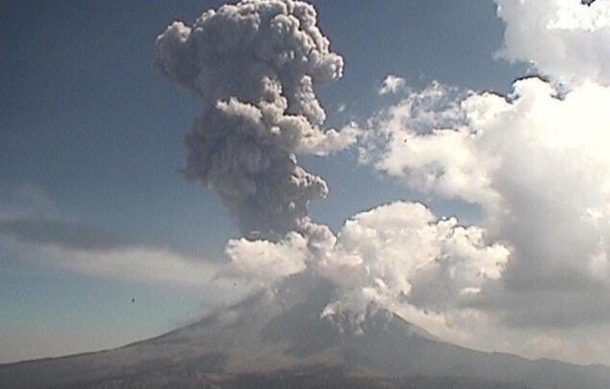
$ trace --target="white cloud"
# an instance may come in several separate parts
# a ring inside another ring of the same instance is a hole
[[[225,251],[230,262],[225,268],[219,271],[218,276],[224,278],[242,279],[248,282],[261,283],[266,286],[279,279],[302,271],[306,268],[306,264],[309,254],[306,239],[298,233],[290,232],[285,239],[277,243],[273,243],[265,240],[248,240],[244,238],[229,240]]]
[[[497,0],[500,16],[506,23],[505,45],[499,54],[509,60],[529,62],[553,82],[533,78],[517,81],[510,96],[457,90],[436,82],[415,93],[402,77],[388,75],[378,90],[379,95],[397,94],[406,97],[362,126],[349,126],[341,131],[321,129],[326,115],[316,96],[315,87],[340,78],[344,64],[317,27],[315,10],[307,3],[275,0],[224,6],[199,18],[192,28],[176,21],[157,40],[157,61],[165,75],[202,97],[208,107],[187,139],[187,176],[217,191],[225,204],[237,215],[247,238],[230,240],[225,250],[230,262],[217,275],[267,286],[296,273],[310,272],[333,281],[338,290],[324,313],[330,315],[343,311],[362,312],[373,302],[460,343],[539,355],[561,352],[576,356],[585,346],[557,335],[541,335],[532,327],[555,328],[582,322],[593,323],[610,319],[610,265],[608,261],[610,221],[610,115],[605,105],[610,100],[609,73],[610,4],[599,0],[587,8],[575,0]],[[327,195],[325,180],[303,170],[297,163],[296,154],[327,155],[351,145],[362,136],[361,160],[422,194],[479,205],[484,215],[478,226],[463,226],[454,218],[438,218],[421,203],[397,202],[354,215],[336,234],[311,222],[306,212],[309,201]],[[209,278],[209,270],[170,252],[130,247],[99,253],[45,246],[58,262],[82,272],[114,276],[130,273],[138,279],[184,280],[190,282]],[[501,338],[494,326],[499,319],[507,325]],[[561,90],[555,87],[559,82],[569,87]],[[257,235],[270,240],[248,240]]]
[[[507,23],[504,48],[499,52],[505,59],[529,62],[552,81],[530,78],[516,81],[510,96],[459,90],[435,82],[421,91],[414,92],[401,77],[389,75],[378,90],[379,95],[396,94],[407,97],[361,125],[353,124],[338,132],[316,132],[323,116],[311,87],[300,88],[307,103],[294,108],[315,126],[311,136],[301,136],[309,131],[308,122],[292,123],[283,134],[298,134],[280,145],[290,151],[324,155],[347,146],[361,136],[360,161],[371,165],[424,196],[468,202],[481,208],[483,218],[477,226],[461,226],[455,218],[438,218],[420,203],[396,202],[353,216],[336,234],[310,223],[282,239],[276,234],[272,240],[232,240],[226,248],[231,264],[219,274],[268,284],[298,272],[311,272],[332,280],[337,287],[334,301],[329,301],[324,314],[365,312],[372,303],[392,310],[450,340],[470,346],[542,356],[558,352],[568,353],[563,357],[581,360],[605,354],[572,332],[576,324],[589,324],[599,333],[610,319],[610,266],[608,256],[610,237],[610,116],[605,105],[610,99],[608,84],[610,5],[599,1],[587,8],[574,0],[497,0],[499,16]],[[269,126],[260,124],[261,118],[282,119],[285,109],[277,85],[267,79],[266,90],[277,104],[263,107],[229,100],[217,106],[225,114],[238,117],[264,136]],[[185,75],[192,77],[191,61],[183,61],[190,30],[175,24],[164,34],[171,47],[160,47],[165,69],[176,80]],[[243,166],[257,166],[260,153],[248,149],[239,154],[249,158]],[[337,61],[326,45],[322,53]],[[205,75],[195,82],[216,82]],[[172,59],[180,59],[181,72]],[[249,184],[234,190],[256,188]]]
[[[343,289],[339,304],[347,301],[348,308],[355,300],[365,304],[361,311],[372,300],[382,306],[398,305],[402,302],[425,309],[441,311],[471,297],[487,279],[498,277],[509,251],[499,245],[488,245],[485,241],[482,230],[475,227],[461,227],[455,218],[438,220],[423,204],[396,202],[361,213],[348,220],[338,234],[334,250],[327,255],[320,265],[322,275],[332,278]]]
[[[324,314],[329,315],[347,312],[357,315],[365,312],[370,304],[394,310],[402,306],[403,312],[419,312],[420,320],[424,310],[440,312],[472,300],[477,296],[485,282],[499,277],[509,253],[501,244],[488,244],[481,228],[460,226],[455,218],[438,219],[421,203],[394,202],[356,215],[345,223],[336,236],[328,235],[325,242],[309,240],[294,232],[280,242],[236,240],[229,243],[227,250],[232,262],[222,274],[267,284],[284,276],[307,270],[330,280],[337,286],[335,300],[329,302]]]
[[[577,0],[497,0],[499,17],[506,23],[504,46],[498,53],[506,59],[532,63],[541,72],[565,84],[578,84],[588,80],[596,81],[606,85],[610,82],[610,11],[610,1],[596,1],[587,7]]]
[[[608,255],[610,235],[610,155],[607,151],[610,140],[610,113],[604,103],[610,100],[610,88],[586,82],[560,97],[554,87],[536,77],[515,81],[513,93],[507,98],[489,93],[474,93],[437,112],[435,106],[423,113],[413,109],[411,103],[420,97],[412,95],[369,122],[363,159],[415,190],[445,198],[462,200],[481,206],[485,216],[481,223],[493,238],[506,243],[513,253],[500,282],[491,288],[495,306],[513,324],[558,325],[610,319],[606,291],[610,286]],[[437,114],[441,117],[457,118],[450,128],[435,128],[440,119],[431,119],[430,129],[422,131],[416,127],[417,120]],[[598,298],[588,306],[602,308],[602,312],[586,315],[579,308],[586,296],[595,291]]]
[[[378,92],[381,95],[394,94],[406,88],[406,80],[400,77],[393,75],[388,75],[384,80]]]

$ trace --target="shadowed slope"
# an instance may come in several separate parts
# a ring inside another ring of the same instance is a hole
[[[384,310],[370,310],[363,322],[357,325],[344,318],[323,318],[319,315],[332,298],[333,288],[330,283],[306,273],[291,278],[272,291],[261,292],[231,307],[217,311],[200,321],[156,338],[112,350],[66,357],[25,362],[0,366],[0,387],[22,388],[55,387],[61,388],[84,387],[106,388],[119,387],[266,387],[338,387],[497,388],[607,389],[610,385],[610,371],[602,367],[584,367],[546,360],[533,361],[509,355],[478,352],[441,342],[425,331]]]

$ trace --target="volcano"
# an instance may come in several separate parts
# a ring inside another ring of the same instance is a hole
[[[332,283],[308,274],[301,274],[289,278],[272,289],[259,292],[232,306],[216,310],[202,320],[155,338],[100,352],[0,365],[0,387],[5,388],[378,388],[561,389],[606,389],[610,387],[610,368],[599,366],[579,366],[551,360],[531,360],[507,354],[479,352],[443,342],[426,331],[383,309],[370,308],[359,322],[347,316],[328,318],[321,315],[335,291]]]

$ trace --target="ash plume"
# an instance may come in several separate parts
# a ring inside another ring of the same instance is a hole
[[[314,223],[307,216],[307,205],[311,200],[324,197],[329,189],[323,179],[304,170],[297,162],[296,154],[324,155],[352,144],[361,133],[360,129],[347,127],[340,131],[321,129],[326,115],[315,95],[315,88],[341,77],[343,59],[330,50],[330,44],[317,27],[315,8],[303,2],[288,0],[245,0],[235,5],[227,5],[206,12],[190,27],[175,21],[157,40],[157,63],[164,74],[202,99],[205,106],[186,141],[187,153],[186,177],[216,191],[224,203],[236,216],[245,237],[229,241],[225,250],[230,264],[216,276],[270,286],[301,272],[314,279],[320,276],[335,285],[335,295],[319,314],[329,318],[349,313],[357,323],[372,305],[390,309],[411,294],[418,307],[440,310],[439,296],[456,295],[479,289],[484,281],[495,276],[505,261],[505,248],[484,241],[477,228],[461,229],[455,220],[436,219],[426,206],[405,202],[385,205],[357,215],[335,235],[327,226]],[[395,77],[389,85],[396,93],[405,82]],[[455,268],[448,279],[444,267]],[[475,267],[465,263],[474,258]],[[447,263],[441,263],[437,256],[445,258]],[[468,249],[465,255],[457,246]],[[427,235],[429,246],[422,241]]]
[[[185,87],[203,100],[204,107],[190,135],[186,138],[187,162],[184,172],[186,177],[216,191],[224,203],[237,217],[239,225],[246,236],[279,237],[291,230],[304,231],[309,223],[307,207],[311,200],[325,197],[329,189],[324,180],[299,166],[296,154],[324,155],[343,148],[355,141],[355,134],[348,131],[321,130],[326,115],[316,97],[315,88],[342,77],[343,60],[339,55],[330,51],[330,43],[317,27],[315,9],[307,3],[289,0],[245,0],[233,5],[228,5],[203,13],[190,28],[181,22],[172,23],[156,42],[157,64],[167,77]]]

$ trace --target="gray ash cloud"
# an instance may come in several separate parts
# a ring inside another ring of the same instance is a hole
[[[315,9],[307,3],[289,0],[246,0],[234,5],[227,5],[203,13],[191,28],[180,22],[174,22],[157,39],[157,64],[167,77],[191,91],[203,100],[203,111],[196,121],[193,132],[186,138],[187,162],[184,172],[186,177],[216,191],[226,206],[236,215],[242,232],[249,236],[277,237],[291,230],[303,231],[308,223],[307,208],[309,201],[327,196],[328,188],[324,180],[302,168],[296,159],[297,154],[324,155],[347,146],[354,141],[352,133],[321,129],[326,114],[316,97],[315,88],[342,77],[343,60],[339,55],[330,51],[330,44],[317,27]]]

